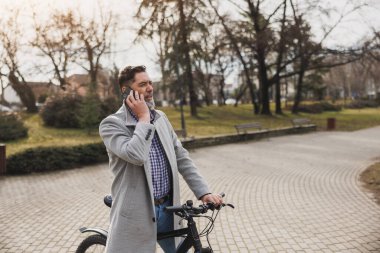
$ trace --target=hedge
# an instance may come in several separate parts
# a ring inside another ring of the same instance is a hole
[[[356,100],[354,101],[344,107],[351,109],[356,109],[371,108],[375,108],[380,106],[380,102],[375,100]]]
[[[25,174],[34,172],[55,171],[53,170],[69,169],[86,165],[94,164],[108,161],[108,157],[104,143],[92,143],[94,144],[89,144],[67,147],[39,147],[28,149],[24,151],[10,156],[7,160],[7,174]]]
[[[343,108],[339,105],[335,105],[328,102],[318,102],[320,103],[306,104],[301,104],[298,108],[298,112],[314,114],[322,113],[325,111],[341,111],[342,109]],[[288,107],[288,109],[291,109],[291,107]]]
[[[28,130],[24,125],[17,115],[13,114],[0,114],[0,141],[6,141],[13,140],[25,137],[28,135]]]

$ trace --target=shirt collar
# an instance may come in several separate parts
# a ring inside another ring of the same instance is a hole
[[[149,110],[150,114],[150,122],[152,125],[156,117],[156,113],[157,114],[155,110]],[[126,106],[127,109],[137,123],[138,119],[137,117],[131,109],[130,107]]]

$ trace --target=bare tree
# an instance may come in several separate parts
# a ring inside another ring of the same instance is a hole
[[[292,0],[284,0],[276,2],[269,7],[264,5],[264,0],[242,0],[246,7],[241,7],[241,4],[235,4],[242,14],[239,24],[238,29],[232,29],[231,25],[227,25],[225,17],[219,13],[212,0],[209,0],[209,3],[219,18],[231,43],[235,49],[236,55],[242,64],[250,90],[252,101],[254,101],[254,94],[250,88],[252,83],[250,76],[252,72],[250,69],[257,68],[257,74],[259,81],[259,98],[262,114],[271,114],[269,103],[269,93],[270,89],[274,84],[276,92],[276,113],[281,113],[280,81],[292,76],[297,75],[298,79],[297,84],[297,92],[294,110],[295,112],[301,99],[303,81],[306,71],[321,68],[326,68],[353,61],[347,57],[343,62],[324,62],[323,58],[329,59],[328,55],[335,54],[345,54],[356,53],[355,50],[323,50],[322,44],[325,40],[344,18],[361,7],[361,3],[354,6],[349,12],[342,13],[338,21],[324,31],[323,37],[319,42],[313,41],[310,31],[310,25],[304,17],[309,9],[313,9],[317,8],[316,1],[308,1],[304,4],[308,7],[302,11],[296,7]],[[318,5],[322,12],[328,13],[330,11]],[[243,57],[248,52],[248,59]],[[243,29],[245,33],[238,33]],[[287,8],[290,2],[291,8]]]
[[[4,56],[0,61],[0,65],[4,67],[5,71],[3,74],[7,75],[10,84],[20,98],[22,104],[26,107],[28,112],[33,113],[38,111],[36,104],[36,100],[34,94],[32,90],[28,85],[25,79],[21,69],[21,64],[19,60],[20,53],[22,46],[21,42],[23,33],[20,28],[18,22],[18,13],[16,12],[13,16],[2,22],[1,26],[4,28],[0,30],[0,46],[4,52]]]
[[[286,43],[285,39],[286,33],[286,26],[287,18],[286,14],[287,8],[287,0],[283,0],[283,12],[281,20],[281,26],[279,34],[279,41],[277,47],[277,51],[276,70],[276,74],[274,75],[278,75],[282,72],[282,68],[283,59],[285,56]],[[276,78],[275,85],[275,96],[276,108],[275,110],[276,114],[282,114],[281,101],[281,80],[280,78]]]
[[[75,25],[79,46],[79,51],[81,55],[78,62],[80,66],[88,72],[90,77],[90,84],[96,89],[98,74],[101,69],[101,60],[105,53],[110,50],[111,44],[112,34],[116,28],[117,23],[113,14],[110,10],[106,11],[99,5],[99,12],[97,17],[85,18],[82,16],[78,17],[77,23]]]
[[[177,61],[184,72],[181,74],[186,82],[190,100],[191,116],[197,116],[197,96],[194,84],[193,75],[193,68],[194,60],[192,54],[191,38],[203,23],[201,19],[206,16],[204,13],[207,9],[203,0],[190,1],[178,0],[173,1],[167,0],[161,1],[143,0],[140,5],[138,10],[136,16],[142,24],[137,35],[151,37],[158,32],[168,32],[173,33],[168,38],[173,42],[172,47],[176,49],[176,52],[171,60]],[[171,25],[171,31],[165,31],[161,29],[154,29],[160,24],[163,17],[162,13],[165,14]],[[150,14],[145,15],[143,11],[148,11]]]
[[[60,88],[64,90],[65,88],[66,81],[69,64],[75,62],[75,57],[77,54],[78,49],[75,44],[75,33],[77,30],[79,25],[73,12],[70,10],[65,13],[59,12],[58,11],[54,12],[49,16],[49,20],[46,22],[37,21],[36,14],[33,15],[35,28],[35,37],[31,44],[33,47],[38,48],[43,55],[48,58],[51,64],[51,68],[54,74],[54,78],[58,81]]]
[[[296,73],[297,77],[296,92],[292,113],[298,113],[298,107],[302,98],[302,93],[303,83],[306,72],[311,70],[326,69],[342,65],[356,61],[363,57],[363,48],[333,49],[323,48],[323,44],[327,37],[336,29],[343,19],[363,6],[360,4],[355,6],[347,12],[341,13],[338,19],[334,24],[327,28],[325,30],[321,40],[317,42],[311,41],[311,28],[308,22],[304,18],[304,14],[298,9],[293,0],[289,0],[290,2],[294,20],[294,26],[295,42],[293,46],[294,59],[293,63],[294,71],[283,76],[290,76]]]
[[[0,86],[1,90],[0,99],[0,104],[7,105],[9,105],[5,98],[5,89],[9,84],[10,83],[6,83],[7,76],[5,73],[5,67],[1,61],[1,60],[0,61]],[[3,50],[1,50],[0,53],[0,58],[1,59],[3,59],[4,59],[5,55]]]
[[[253,106],[253,110],[255,114],[258,114],[260,110],[259,104],[257,102],[256,89],[251,76],[251,70],[252,66],[249,64],[249,60],[246,59],[243,50],[240,45],[240,41],[235,36],[231,27],[226,24],[228,23],[232,23],[227,21],[227,16],[221,15],[217,7],[213,4],[212,0],[208,0],[210,5],[214,11],[224,29],[234,51],[235,51],[236,55],[243,67],[244,74],[246,79],[247,85]]]
[[[214,39],[207,29],[205,29],[196,37],[191,41],[192,51],[195,71],[193,72],[197,90],[203,91],[203,95],[204,101],[208,107],[210,105],[213,103],[212,89],[213,89],[212,85],[215,84],[211,82],[214,75],[212,72],[214,58],[215,56],[213,51],[212,44],[210,41]]]
[[[161,88],[164,95],[164,99],[167,100],[166,93],[169,88],[174,94],[180,88],[182,88],[181,83],[175,87],[175,84],[180,83],[172,81],[180,76],[179,51],[180,51],[177,32],[178,27],[170,10],[166,5],[156,5],[159,9],[155,10],[154,14],[157,17],[148,20],[145,24],[140,27],[137,33],[134,43],[144,42],[142,41],[147,38],[153,42],[158,60],[158,65],[159,63],[162,79]],[[137,14],[138,20],[143,19],[141,16],[141,8]],[[172,74],[176,72],[176,75]]]
[[[225,105],[226,97],[224,90],[226,83],[226,78],[232,73],[234,64],[236,60],[234,56],[234,51],[231,49],[230,44],[225,42],[225,38],[220,34],[213,36],[215,37],[213,53],[213,59],[217,74],[221,77],[219,81],[219,94],[218,105]]]
[[[378,97],[380,92],[380,74],[378,70],[380,66],[380,62],[370,55],[376,53],[372,51],[371,54],[365,54],[360,60],[332,68],[328,72],[324,79],[327,84],[330,95],[335,99],[339,98],[343,96],[345,103],[347,99],[367,98],[369,93],[375,93],[374,95]]]

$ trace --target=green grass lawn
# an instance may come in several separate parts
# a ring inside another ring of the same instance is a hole
[[[28,129],[28,137],[14,141],[6,142],[7,150],[7,156],[21,151],[30,148],[38,146],[67,146],[98,142],[101,141],[97,131],[90,135],[89,136],[85,130],[75,129],[62,129],[47,127],[43,126],[43,122],[38,114],[23,114],[22,116],[24,124]]]
[[[229,105],[220,107],[214,106],[198,108],[199,118],[190,118],[189,107],[185,107],[185,118],[188,135],[196,137],[235,133],[234,125],[249,122],[261,122],[263,127],[271,129],[291,126],[290,118],[304,117],[309,118],[318,126],[318,130],[325,130],[326,126],[327,118],[333,117],[336,118],[336,126],[338,131],[351,131],[374,126],[380,125],[380,108],[376,109],[346,110],[339,112],[327,112],[320,114],[306,114],[292,115],[289,111],[285,111],[284,115],[275,115],[271,116],[253,115],[252,105],[247,104],[234,107]],[[7,142],[7,156],[32,147],[41,146],[59,146],[76,145],[97,142],[101,141],[96,130],[91,136],[85,130],[71,129],[61,129],[45,127],[39,115],[23,114],[22,116],[25,124],[29,130],[29,137],[20,140]],[[167,115],[175,129],[180,129],[180,113],[179,108],[166,107],[162,109]]]
[[[380,108],[360,109],[349,109],[338,112],[325,112],[321,114],[311,114],[301,113],[297,115],[293,115],[288,111],[284,111],[283,115],[275,115],[270,116],[256,115],[252,113],[252,105],[247,104],[237,106],[239,107],[227,106],[220,107],[216,106],[198,108],[199,118],[190,118],[189,108],[185,106],[185,117],[187,130],[189,135],[198,136],[205,136],[229,133],[235,133],[234,125],[253,121],[257,122],[261,122],[264,127],[268,129],[292,126],[291,119],[303,117],[311,119],[313,123],[317,125],[318,130],[326,130],[327,122],[327,118],[336,118],[336,130],[341,131],[352,131],[370,127],[380,125]],[[167,114],[174,128],[179,129],[181,125],[180,122],[180,113],[179,109],[171,108],[163,108],[162,110]]]
[[[322,114],[304,114],[302,115],[309,118],[317,125],[319,130],[326,130],[326,122],[329,117],[336,118],[336,126],[337,130],[342,131],[353,131],[380,125],[380,108],[367,108],[365,109],[346,109],[339,112],[325,112]]]

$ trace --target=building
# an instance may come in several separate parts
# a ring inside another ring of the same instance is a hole
[[[91,80],[89,74],[74,74],[66,78],[66,83],[64,87],[65,89],[65,93],[73,93],[77,94],[81,96],[85,96],[87,94],[89,85]],[[111,80],[111,76],[109,72],[105,70],[100,70],[97,76],[97,83],[96,87],[97,93],[100,99],[105,99],[109,97],[115,96],[114,87]]]

